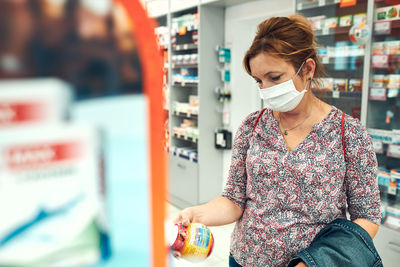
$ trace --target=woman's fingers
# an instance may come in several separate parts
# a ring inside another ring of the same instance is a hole
[[[181,253],[177,251],[174,250],[173,252],[173,256],[176,258],[180,258],[181,257]]]
[[[178,214],[178,216],[173,220],[174,224],[181,224],[185,226],[187,226],[192,222],[193,218],[193,216],[190,210],[191,209],[186,209],[182,211]]]

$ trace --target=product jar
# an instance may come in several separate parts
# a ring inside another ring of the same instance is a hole
[[[189,261],[194,262],[199,262],[204,260],[211,254],[213,247],[214,243],[214,239],[213,235],[209,229],[205,225],[198,223],[192,223],[187,226],[180,224],[176,224],[168,229],[169,240],[170,245],[173,250],[179,252],[182,258]]]

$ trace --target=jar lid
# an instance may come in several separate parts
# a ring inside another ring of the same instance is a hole
[[[169,246],[173,246],[177,238],[179,229],[178,230],[178,225],[176,225],[171,222],[166,222],[165,229],[165,235],[166,241],[168,245]]]

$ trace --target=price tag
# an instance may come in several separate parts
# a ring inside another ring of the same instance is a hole
[[[188,44],[184,44],[183,47],[184,50],[187,50],[188,48]]]
[[[374,23],[374,33],[377,34],[390,34],[391,32],[391,21],[378,21]]]
[[[373,68],[387,68],[389,65],[389,55],[373,55],[372,58],[372,64]]]
[[[396,195],[396,187],[389,186],[388,189],[388,194],[392,195]]]
[[[373,140],[372,145],[373,143],[373,148],[376,153],[378,153],[382,154],[383,152],[383,143],[380,141]]]
[[[335,4],[340,3],[341,0],[334,0],[334,3],[337,3]]]
[[[338,91],[332,91],[332,98],[339,98],[340,96],[340,92]]]
[[[390,146],[389,144],[387,155],[395,158],[400,158],[400,145],[395,145],[391,144]]]
[[[325,56],[326,57],[322,57],[322,64],[329,64],[329,57]]]
[[[390,215],[394,216],[399,217],[400,213],[400,209],[398,208],[393,207],[395,206],[390,205],[388,206],[387,207],[387,211],[388,215]]]
[[[329,35],[330,33],[330,29],[326,27],[325,26],[322,30],[322,35]]]
[[[386,88],[371,88],[370,90],[370,94],[369,99],[372,100],[376,100],[385,101],[386,99]]]
[[[303,3],[298,3],[297,6],[297,10],[302,10],[303,8]]]
[[[325,6],[326,5],[326,1],[324,0],[319,0],[318,4],[320,5],[318,6]]]

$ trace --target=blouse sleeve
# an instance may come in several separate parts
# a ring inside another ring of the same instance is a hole
[[[246,170],[246,161],[247,151],[249,147],[250,140],[255,122],[257,117],[258,117],[259,111],[250,114],[241,124],[235,135],[233,146],[232,153],[230,168],[227,180],[222,196],[232,201],[237,205],[243,209],[245,208],[246,194],[247,175]]]
[[[371,139],[368,133],[358,120],[352,118],[346,117],[345,132],[346,169],[345,184],[347,195],[348,210],[350,214],[350,219],[353,220],[360,218],[364,218],[379,225],[381,220],[380,199],[377,175],[377,162],[376,155],[373,149]]]

